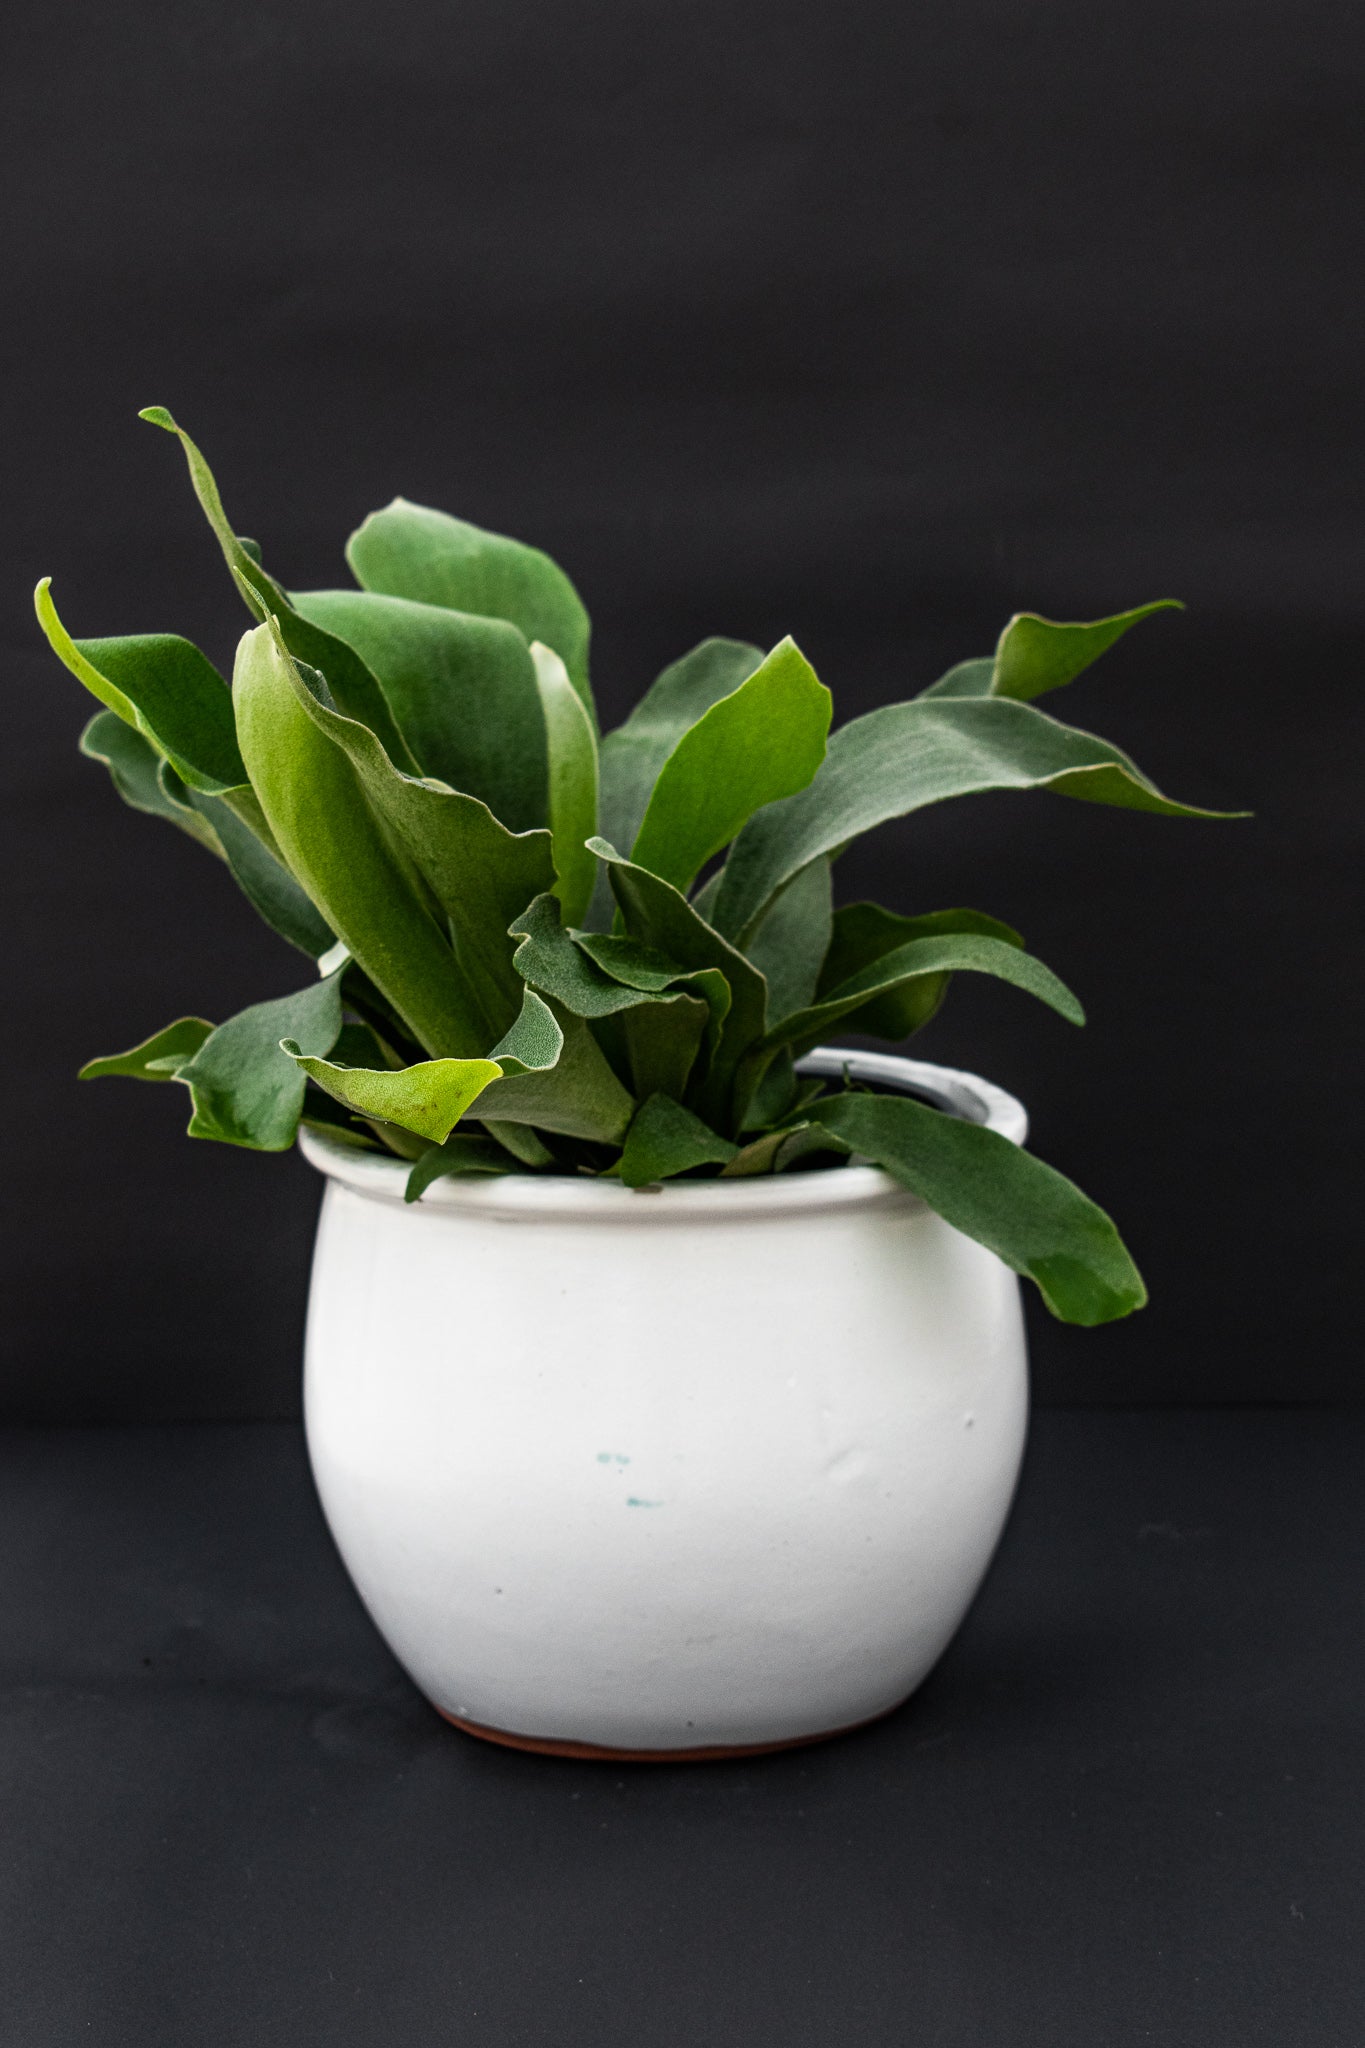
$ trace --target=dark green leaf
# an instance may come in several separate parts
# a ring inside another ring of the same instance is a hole
[[[565,573],[542,551],[398,497],[388,506],[369,515],[347,544],[347,561],[363,589],[509,622],[530,642],[541,641],[559,655],[595,726],[588,675],[589,620],[580,598]]]
[[[109,709],[97,713],[81,733],[80,752],[106,765],[115,789],[124,802],[136,810],[168,820],[218,857],[224,858],[224,851],[208,821],[188,806],[188,795],[183,805],[166,791],[159,773],[165,762],[148,740]]]
[[[404,1200],[415,1204],[433,1183],[448,1176],[503,1174],[515,1170],[515,1162],[497,1145],[487,1139],[472,1135],[454,1134],[443,1144],[430,1146],[413,1165],[406,1182]]]
[[[258,623],[273,615],[278,621],[283,641],[292,657],[319,670],[325,677],[333,699],[343,714],[368,724],[392,759],[405,770],[417,768],[398,730],[380,686],[359,655],[348,644],[297,613],[285,591],[261,568],[258,549],[254,553],[236,536],[224,510],[215,479],[200,450],[163,407],[144,408],[140,416],[178,437],[185,455],[193,488],[246,606]]]
[[[714,1018],[706,1000],[677,991],[630,1010],[619,1020],[633,1093],[639,1100],[657,1092],[681,1101],[688,1089]],[[708,1053],[716,1041],[714,1033],[707,1047]]]
[[[189,800],[213,830],[235,881],[266,924],[276,933],[311,958],[318,959],[335,944],[335,936],[296,880],[223,800],[190,791]]]
[[[666,971],[652,974],[649,988],[629,985],[607,973],[563,927],[559,903],[551,892],[538,895],[510,927],[512,937],[520,941],[513,959],[517,971],[528,984],[551,996],[578,1017],[598,1018],[653,1002],[674,977]]]
[[[631,860],[686,892],[705,863],[732,839],[757,810],[807,787],[824,757],[833,699],[790,638],[783,640],[739,687],[721,698],[681,735],[659,773],[632,851]]]
[[[770,1023],[812,1002],[831,940],[833,922],[830,860],[821,857],[799,872],[779,893],[756,930],[746,953],[768,983]]]
[[[656,950],[682,970],[717,969],[730,987],[731,1000],[712,1061],[704,1106],[714,1122],[729,1125],[737,1110],[730,1097],[739,1060],[764,1034],[767,986],[758,970],[690,907],[683,896],[667,882],[621,857],[606,841],[595,839],[592,848],[609,867],[611,881],[629,936]],[[601,943],[584,937],[581,943],[591,946],[599,964],[604,964]]]
[[[946,799],[988,790],[1047,788],[1079,799],[1180,816],[1227,816],[1182,805],[1164,797],[1117,747],[1053,720],[1028,704],[996,698],[930,698],[889,706],[854,721],[833,734],[823,766],[809,788],[760,813],[743,830],[731,851],[715,906],[717,928],[742,945],[779,888],[812,859],[835,850],[879,823]]]
[[[817,991],[821,998],[900,947],[915,940],[951,933],[972,933],[1021,948],[1024,940],[1011,927],[982,913],[966,909],[953,909],[910,918],[897,916],[878,905],[864,902],[842,907],[834,916],[830,947]],[[923,1027],[938,1011],[951,983],[951,973],[914,977],[843,1017],[844,1026],[899,1043]]]
[[[500,619],[477,617],[440,607],[362,591],[326,590],[293,594],[297,612],[351,645],[377,679],[421,772],[481,801],[514,833],[544,825],[548,814],[545,723],[534,668],[527,643],[515,627]]]
[[[340,974],[333,974],[296,994],[247,1008],[214,1030],[176,1077],[191,1089],[193,1104],[189,1135],[267,1151],[285,1150],[294,1142],[305,1091],[304,1074],[279,1048],[285,1037],[320,1056],[335,1044],[342,1025]]]
[[[128,1051],[91,1060],[80,1069],[78,1078],[83,1080],[108,1077],[123,1077],[159,1082],[174,1080],[216,1029],[204,1019],[187,1017],[179,1019]]]
[[[651,1185],[701,1165],[729,1162],[739,1149],[678,1103],[663,1094],[654,1094],[640,1108],[630,1126],[620,1162],[620,1177],[627,1187]]]
[[[996,1253],[1008,1266],[1036,1281],[1051,1312],[1063,1320],[1091,1326],[1124,1316],[1145,1304],[1146,1289],[1110,1218],[1066,1178],[988,1128],[951,1117],[906,1097],[853,1094],[817,1100],[807,1112],[918,1195],[948,1223]]]

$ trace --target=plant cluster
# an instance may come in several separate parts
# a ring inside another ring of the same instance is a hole
[[[1168,815],[1212,815],[1166,799],[1119,749],[1035,709],[1159,604],[1084,625],[1016,615],[990,657],[963,662],[918,695],[831,729],[832,698],[791,638],[771,649],[709,638],[663,672],[622,726],[600,738],[588,676],[589,619],[570,580],[543,552],[401,499],[367,518],[345,549],[357,588],[286,593],[228,521],[209,466],[167,412],[142,415],[180,438],[196,493],[254,623],[239,643],[231,687],[192,642],[170,634],[73,640],[42,581],[35,602],[51,647],[102,704],[80,741],[132,806],[172,822],[220,859],[268,925],[317,964],[305,986],[217,1024],[184,1016],[137,1047],[82,1070],[183,1084],[193,1101],[189,1134],[268,1151],[289,1148],[300,1124],[410,1160],[409,1199],[450,1173],[598,1174],[640,1189],[675,1177],[765,1175],[872,1160],[1036,1284],[1059,1317],[1096,1324],[1142,1305],[1144,1286],[1110,1219],[1064,1177],[997,1134],[917,1100],[802,1073],[800,1058],[839,1026],[901,1044],[934,1016],[956,972],[994,975],[1081,1024],[1081,1005],[1007,924],[965,908],[903,916],[867,902],[832,906],[831,864],[854,837],[888,819],[973,791],[1033,789]]]

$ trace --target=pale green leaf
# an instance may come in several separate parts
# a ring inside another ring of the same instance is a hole
[[[619,847],[634,843],[659,772],[682,736],[712,706],[738,688],[764,661],[760,648],[722,637],[707,639],[663,671],[624,723],[601,741],[600,834]]]
[[[492,1059],[440,1059],[424,1062],[396,1071],[349,1067],[320,1057],[308,1057],[294,1040],[285,1037],[280,1050],[295,1065],[301,1081],[305,1074],[327,1093],[359,1115],[399,1126],[435,1144],[442,1144],[463,1115],[502,1072]]]
[[[577,925],[586,913],[597,875],[597,863],[585,844],[597,830],[598,772],[597,745],[593,726],[558,654],[538,641],[531,648],[547,737],[549,769],[549,818],[557,879],[553,890],[562,903],[566,925]]]
[[[382,823],[348,744],[378,776],[386,771],[396,784],[421,793],[425,786],[400,778],[373,733],[323,706],[268,624],[245,635],[239,648],[234,680],[239,736],[251,778],[289,867],[327,923],[427,1052],[458,1059],[479,1056],[506,1018],[490,1021],[435,916],[431,893],[416,862]],[[451,796],[455,806],[474,801]]]
[[[793,641],[784,639],[740,686],[721,698],[681,735],[659,773],[630,856],[633,861],[686,892],[705,863],[732,840],[756,810],[806,788],[823,760],[833,701]]]

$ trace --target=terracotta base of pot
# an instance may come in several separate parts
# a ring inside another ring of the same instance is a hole
[[[882,1713],[853,1724],[808,1735],[757,1744],[648,1750],[616,1748],[581,1742],[527,1736],[496,1729],[457,1716],[437,1707],[444,1720],[470,1735],[495,1744],[527,1752],[570,1759],[607,1761],[618,1763],[666,1763],[720,1761],[766,1755],[816,1744],[870,1725],[896,1710],[902,1701]]]

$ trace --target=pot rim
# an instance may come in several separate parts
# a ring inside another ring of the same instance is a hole
[[[878,1166],[854,1165],[833,1171],[675,1182],[644,1190],[627,1189],[615,1180],[514,1174],[439,1179],[424,1192],[418,1210],[451,1209],[497,1218],[601,1217],[619,1223],[660,1223],[684,1218],[726,1221],[738,1217],[891,1205],[923,1208],[927,1206]],[[847,1070],[852,1077],[916,1096],[988,1128],[1016,1144],[1023,1144],[1029,1123],[1023,1104],[1006,1090],[974,1074],[902,1056],[822,1046],[796,1062],[800,1073],[836,1075]],[[299,1151],[325,1176],[365,1196],[403,1205],[410,1162],[362,1150],[319,1130],[299,1128]]]

